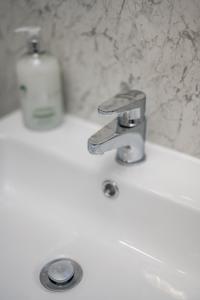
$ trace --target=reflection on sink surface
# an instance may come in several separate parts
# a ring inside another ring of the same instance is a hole
[[[200,299],[199,277],[200,273],[200,239],[198,230],[200,226],[200,187],[199,183],[200,173],[200,164],[198,160],[158,146],[147,144],[147,161],[126,169],[113,161],[113,153],[102,156],[91,156],[87,151],[87,140],[96,126],[68,115],[63,127],[44,133],[30,132],[22,127],[19,114],[16,113],[0,121],[0,223],[1,248],[0,263],[1,267],[0,282],[0,299],[6,300],[49,299],[91,299],[100,300],[104,299],[171,300]],[[78,262],[84,271],[82,281],[73,289],[60,293],[53,293],[46,290],[40,285],[39,274],[41,269],[48,261],[61,257],[68,257]],[[102,182],[107,179],[115,180],[119,188],[119,196],[113,200],[105,197],[102,192]]]

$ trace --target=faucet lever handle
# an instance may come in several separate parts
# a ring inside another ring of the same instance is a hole
[[[117,95],[101,104],[98,108],[98,112],[102,114],[109,115],[116,113],[118,114],[118,118],[119,124],[123,127],[131,127],[135,126],[135,121],[144,118],[145,114],[146,99],[146,95],[142,92],[137,90],[131,90],[125,93],[123,93],[117,94]]]

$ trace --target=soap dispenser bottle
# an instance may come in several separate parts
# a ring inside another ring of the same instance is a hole
[[[40,27],[24,27],[14,30],[18,33],[23,32],[28,34],[27,51],[17,62],[17,70],[18,84],[23,117],[26,128],[27,127],[34,130],[48,130],[60,125],[63,119],[63,104],[61,84],[61,77],[59,64],[56,58],[48,53],[40,50],[40,41],[39,39]]]

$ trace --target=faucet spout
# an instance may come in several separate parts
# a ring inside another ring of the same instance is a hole
[[[115,140],[118,135],[119,135],[117,132],[117,122],[118,121],[114,120],[111,122],[91,136],[88,141],[88,151],[92,154],[104,154],[105,152],[113,149],[116,148],[116,145],[113,140]]]
[[[93,135],[89,138],[88,143],[88,149],[91,154],[103,154],[108,151],[115,149],[118,149],[118,157],[126,156],[126,158],[131,155],[133,157],[138,160],[142,159],[144,155],[144,140],[142,132],[146,129],[144,127],[144,123],[142,123],[135,128],[126,129],[119,126],[117,118],[115,119]]]

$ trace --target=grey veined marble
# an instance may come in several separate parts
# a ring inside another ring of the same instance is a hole
[[[129,88],[140,89],[147,94],[148,139],[154,142],[168,146],[200,157],[200,0],[39,0],[0,0],[0,115],[6,113],[17,107],[16,90],[16,80],[14,70],[14,63],[16,58],[24,49],[24,38],[15,36],[13,32],[14,28],[24,25],[40,25],[43,30],[44,45],[60,59],[64,77],[64,87],[67,105],[67,110],[82,117],[100,122],[108,122],[97,115],[96,110],[99,103],[120,91]]]

